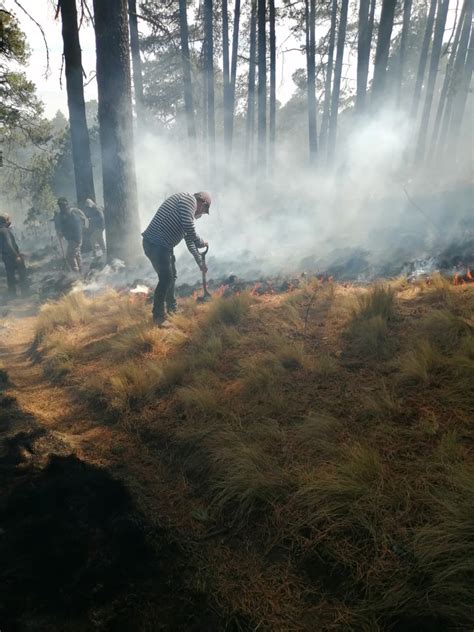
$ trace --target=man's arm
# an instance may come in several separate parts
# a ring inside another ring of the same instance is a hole
[[[197,235],[195,227],[194,216],[196,205],[192,203],[192,200],[186,200],[181,201],[179,204],[178,209],[183,230],[185,237],[185,241],[188,249],[195,259],[200,268],[202,264],[202,258],[198,251],[198,248],[203,247],[207,244]]]
[[[203,266],[202,265],[202,258],[198,251],[197,247],[195,242],[186,235],[185,236],[185,241],[188,249],[195,259],[199,267]]]

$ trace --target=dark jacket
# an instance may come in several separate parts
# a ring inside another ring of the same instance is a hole
[[[20,254],[20,252],[14,236],[11,230],[7,226],[2,226],[0,229],[0,253],[3,259],[16,259]]]
[[[64,237],[68,241],[78,243],[82,243],[83,229],[83,222],[81,218],[82,212],[73,208],[71,208],[69,213],[65,214],[61,213],[57,213],[54,218],[56,229],[59,235]]]
[[[100,230],[104,230],[105,226],[103,210],[99,207],[95,206],[96,207],[86,207],[84,212],[87,217],[89,221],[89,227],[90,231]]]

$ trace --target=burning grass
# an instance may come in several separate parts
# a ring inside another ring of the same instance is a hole
[[[99,403],[111,412],[123,430],[131,427],[170,475],[170,480],[185,480],[190,496],[180,495],[177,524],[190,556],[206,569],[205,584],[218,610],[267,630],[311,630],[468,629],[472,622],[474,563],[472,440],[474,346],[472,312],[474,291],[469,286],[456,287],[436,277],[430,285],[399,282],[365,289],[310,282],[289,294],[258,298],[245,293],[198,306],[191,300],[184,301],[168,329],[153,329],[143,305],[130,304],[127,298],[108,295],[94,301],[76,296],[44,309],[38,324],[39,350],[52,380],[58,375],[79,390],[92,409]],[[237,580],[245,576],[243,551],[250,552],[263,570],[249,582]],[[185,530],[197,498],[202,509],[196,515],[206,545]],[[237,585],[230,588],[228,566],[234,568]],[[221,532],[218,556],[212,538]]]

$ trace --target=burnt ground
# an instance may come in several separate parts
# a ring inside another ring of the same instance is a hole
[[[60,433],[49,429],[19,404],[5,370],[0,372],[0,557],[2,561],[0,569],[0,629],[4,632],[51,630],[218,630],[219,624],[202,595],[188,593],[181,578],[189,570],[184,552],[163,527],[149,524],[134,504],[125,485],[105,468],[87,462],[79,457]]]

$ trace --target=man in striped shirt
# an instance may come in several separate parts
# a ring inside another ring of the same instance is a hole
[[[204,271],[202,258],[197,249],[207,246],[207,242],[203,241],[196,233],[195,226],[195,219],[199,219],[203,214],[208,214],[211,202],[209,194],[205,192],[200,192],[193,195],[188,193],[176,193],[164,201],[143,233],[143,248],[158,275],[159,281],[154,294],[153,319],[156,324],[161,325],[166,318],[165,305],[168,313],[176,312],[175,281],[177,277],[173,249],[184,237],[188,249],[194,257],[200,269]]]

